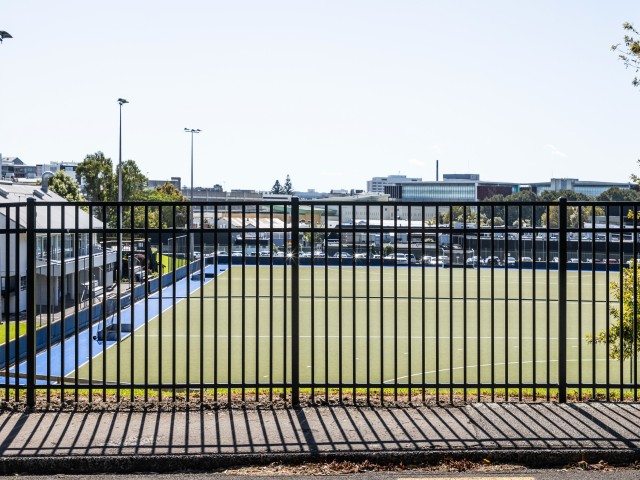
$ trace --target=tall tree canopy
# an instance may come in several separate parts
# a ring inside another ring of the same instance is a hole
[[[145,198],[145,193],[148,182],[148,178],[142,173],[134,160],[127,160],[122,162],[123,201],[143,201]],[[117,165],[114,175],[114,179],[116,186],[118,183],[118,176],[119,168]]]
[[[94,154],[87,155],[83,161],[79,164],[76,170],[76,176],[81,182],[85,196],[92,201],[107,201],[114,202],[118,200],[118,179],[119,165],[114,169],[112,160],[99,151]],[[122,162],[123,201],[141,201],[145,199],[145,192],[148,181],[147,177],[142,173],[134,160],[127,160]]]
[[[48,183],[50,189],[67,200],[75,202],[85,200],[81,193],[79,185],[76,180],[63,171],[57,171]]]
[[[283,188],[283,193],[290,195],[293,194],[293,186],[289,175],[287,174],[285,182]]]
[[[290,195],[293,194],[293,188],[291,180],[289,175],[287,175],[284,184],[281,184],[277,178],[271,190],[271,194],[286,194]]]
[[[117,177],[114,176],[112,162],[110,158],[105,157],[103,153],[99,151],[94,154],[87,155],[83,161],[76,167],[76,175],[83,186],[83,191],[86,198],[91,201],[117,201]]]
[[[274,194],[279,194],[283,193],[283,188],[278,179],[277,178],[272,188],[271,189],[271,193]]]
[[[622,189],[618,187],[613,187],[599,194],[596,200],[601,201],[636,201],[640,200],[640,193],[637,191],[629,189]]]

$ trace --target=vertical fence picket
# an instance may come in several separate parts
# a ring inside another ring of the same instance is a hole
[[[27,203],[27,269],[26,273],[27,279],[27,374],[26,382],[27,390],[27,406],[34,407],[36,403],[36,310],[35,284],[36,266],[36,210],[34,198],[28,198]]]
[[[300,373],[299,369],[300,357],[299,345],[300,335],[299,323],[300,319],[299,314],[299,298],[300,294],[299,287],[300,280],[299,275],[299,223],[300,219],[299,214],[299,198],[293,197],[291,201],[291,280],[291,293],[292,297],[291,306],[291,333],[292,339],[291,346],[292,350],[291,357],[291,363],[292,367],[291,380],[292,387],[291,392],[291,401],[294,406],[300,404]]]
[[[558,227],[558,321],[558,400],[561,403],[566,403],[567,399],[567,301],[567,224],[567,198],[559,198]]]

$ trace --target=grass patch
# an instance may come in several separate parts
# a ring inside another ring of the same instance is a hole
[[[0,325],[0,344],[3,344],[16,338],[16,337],[24,335],[26,332],[26,324],[22,322],[18,323],[17,335],[16,332],[16,322],[8,322]]]

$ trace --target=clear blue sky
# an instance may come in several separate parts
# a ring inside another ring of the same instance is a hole
[[[296,189],[364,188],[371,177],[398,173],[434,180],[436,158],[442,173],[480,173],[481,179],[525,182],[560,177],[625,182],[631,172],[640,173],[639,90],[630,86],[634,72],[626,70],[609,47],[623,38],[622,22],[629,21],[640,27],[640,1],[389,0],[189,1],[111,0],[105,3],[82,0],[3,0],[0,4],[0,28],[15,36],[0,45],[0,153],[34,164],[49,161],[82,161],[86,154],[100,150],[118,162],[118,96],[129,100],[123,111],[123,158],[136,160],[142,172],[154,179],[182,176],[184,185],[190,184],[189,139],[183,127],[203,129],[195,139],[195,186],[222,184],[227,188],[267,189],[290,173]]]

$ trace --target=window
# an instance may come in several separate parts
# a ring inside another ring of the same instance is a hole
[[[16,276],[11,276],[9,277],[2,277],[0,280],[0,293],[3,295],[7,293],[14,293],[16,288]]]
[[[27,278],[26,276],[22,276],[21,278],[20,276],[20,290],[22,291],[26,290],[27,286]]]

